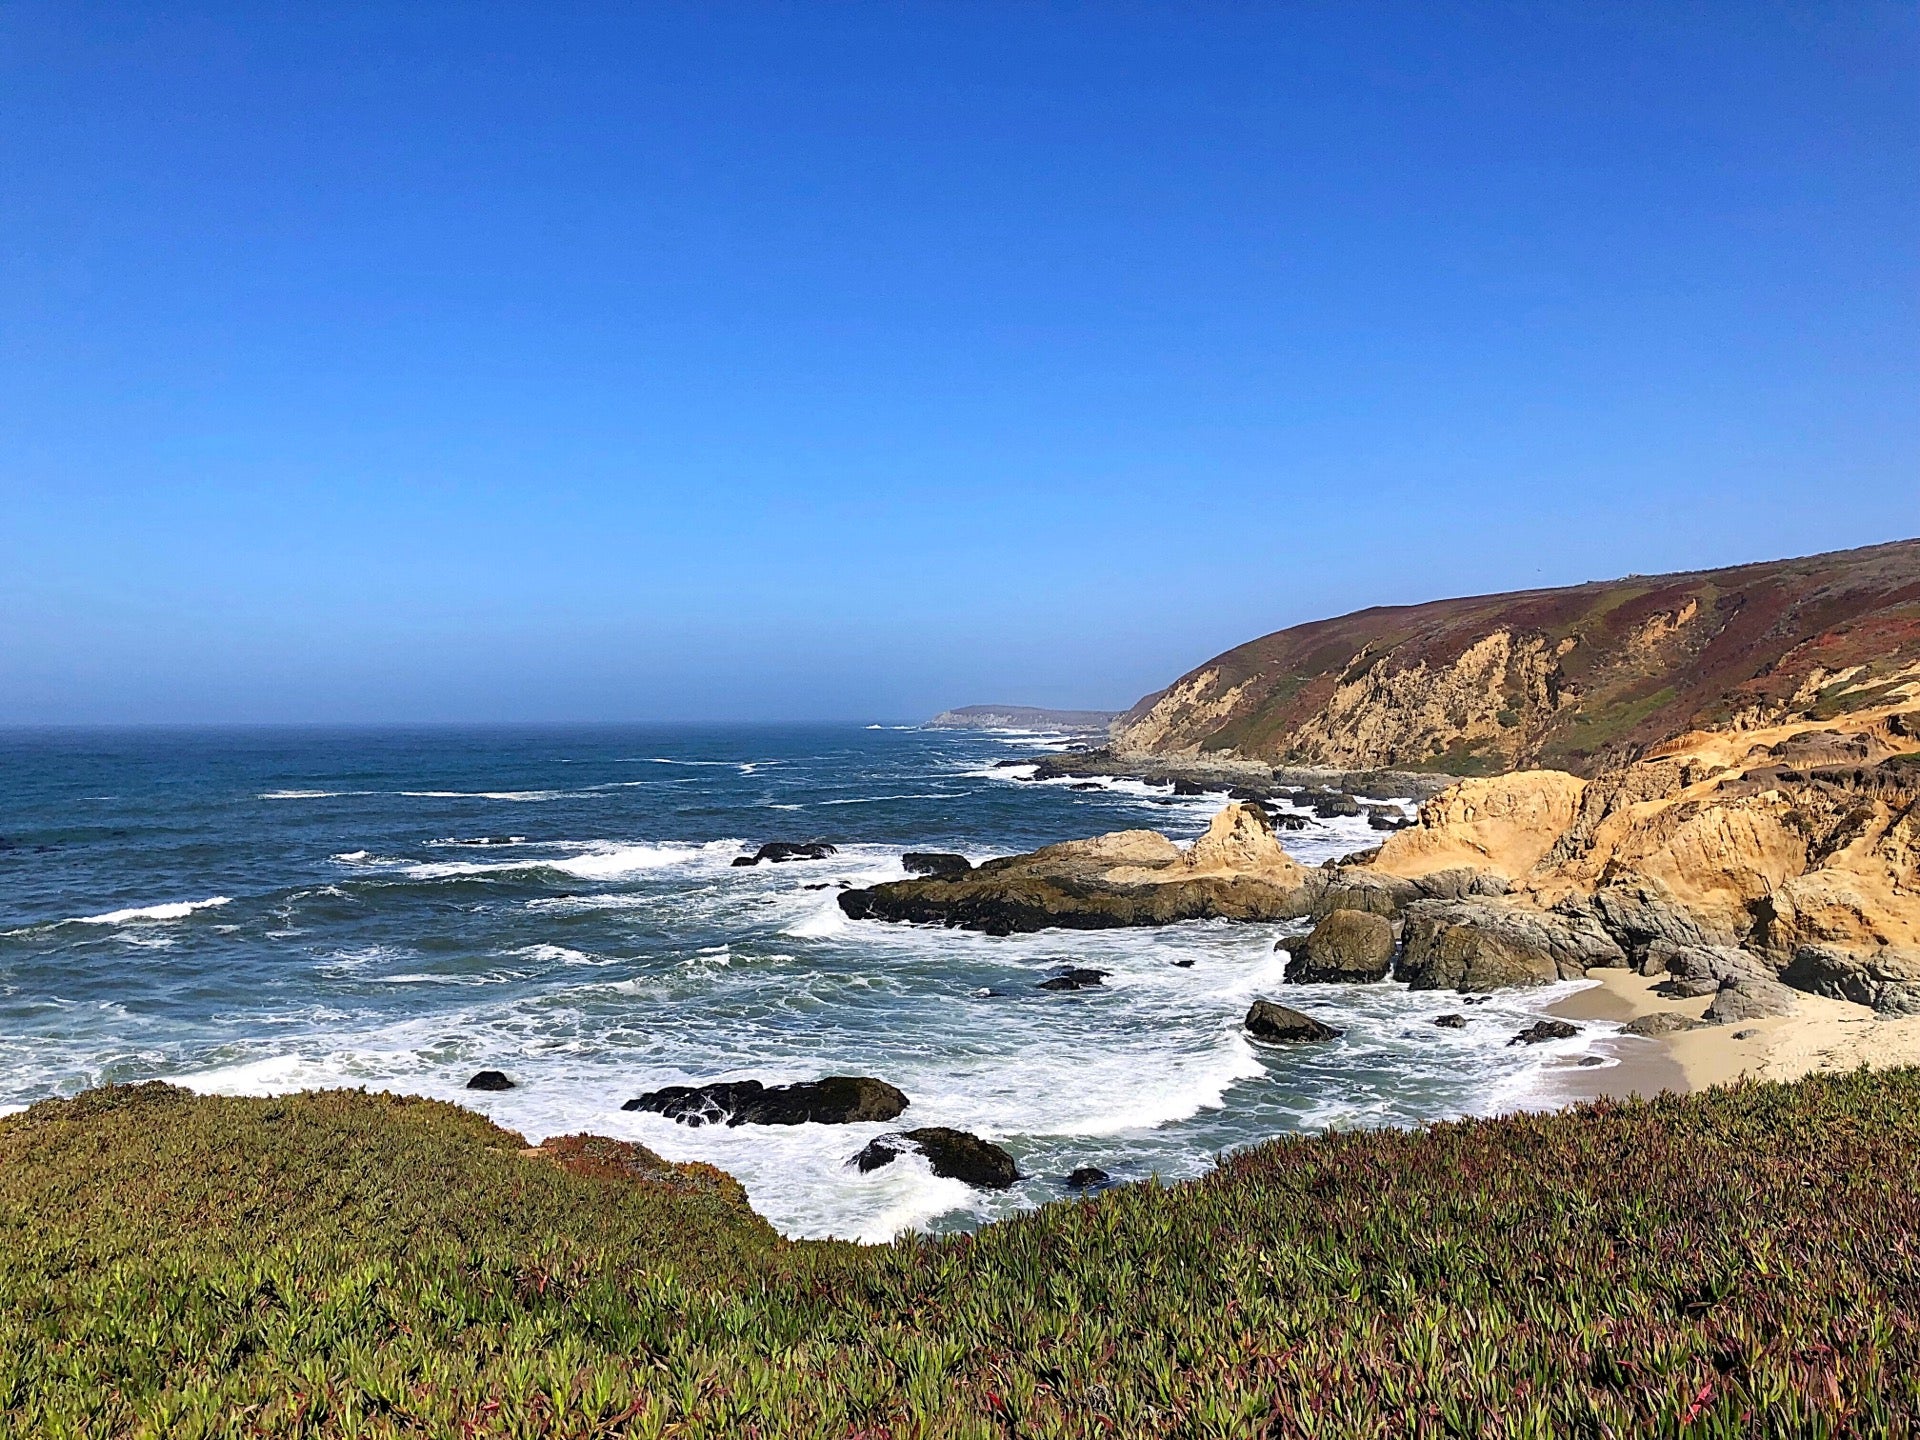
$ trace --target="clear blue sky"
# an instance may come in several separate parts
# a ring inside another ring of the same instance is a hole
[[[370,6],[0,5],[0,721],[909,718],[970,700],[1121,706],[1233,642],[1361,605],[1777,556],[1920,534],[1920,8],[1910,5],[429,4]]]

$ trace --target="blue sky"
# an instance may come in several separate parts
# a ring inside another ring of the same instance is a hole
[[[1920,533],[1920,11],[1909,5],[607,5],[167,6],[10,3],[0,8],[0,722],[909,718],[971,700],[1122,706],[1224,647],[1286,624],[1367,605],[1802,553]]]

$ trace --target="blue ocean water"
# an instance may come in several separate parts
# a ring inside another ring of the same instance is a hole
[[[949,1229],[1059,1197],[1068,1171],[1094,1163],[1124,1179],[1201,1174],[1223,1149],[1334,1124],[1407,1124],[1528,1104],[1592,1037],[1531,1049],[1504,1042],[1570,986],[1494,1000],[1461,1032],[1429,1023],[1459,1001],[1388,984],[1282,992],[1284,927],[1207,922],[1150,930],[1001,937],[844,919],[836,888],[900,877],[904,849],[957,850],[977,860],[1104,831],[1149,826],[1186,841],[1226,802],[1117,780],[1089,790],[996,764],[1066,743],[1059,737],[856,727],[543,729],[58,731],[0,733],[0,1111],[95,1085],[160,1078],[220,1094],[353,1085],[441,1097],[478,1109],[532,1139],[585,1130],[639,1140],[673,1159],[709,1159],[742,1179],[756,1207],[786,1233],[883,1239],[906,1227]],[[966,1128],[1004,1143],[1029,1178],[996,1196],[934,1177],[913,1158],[863,1176],[845,1162],[885,1126],[688,1128],[619,1105],[660,1084],[754,1077],[774,1083],[832,1073],[876,1074],[913,1101],[904,1121]],[[1334,1045],[1273,1050],[1248,1044],[1238,1026],[1252,998],[1286,997],[1347,1031]],[[1363,822],[1336,819],[1284,837],[1307,864],[1376,842]],[[767,840],[820,838],[840,848],[830,860],[739,868],[731,860]],[[1110,971],[1101,987],[1063,995],[1035,987],[1067,964]],[[497,1095],[463,1089],[477,1068],[505,1069],[520,1085]]]

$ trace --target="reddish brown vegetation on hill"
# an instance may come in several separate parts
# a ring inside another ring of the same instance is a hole
[[[1228,751],[1259,760],[1357,769],[1388,766],[1482,773],[1538,764],[1589,774],[1688,730],[1771,721],[1796,712],[1825,717],[1882,703],[1920,668],[1920,539],[1855,550],[1716,570],[1373,609],[1282,630],[1230,650],[1141,702],[1119,723],[1116,749],[1161,754]]]

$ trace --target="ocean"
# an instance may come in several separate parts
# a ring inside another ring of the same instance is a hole
[[[1068,1171],[1095,1164],[1121,1180],[1196,1177],[1235,1146],[1335,1126],[1405,1125],[1536,1105],[1604,1030],[1533,1048],[1505,1042],[1578,983],[1496,996],[1464,1031],[1433,1026],[1461,997],[1381,985],[1288,987],[1278,941],[1303,927],[1202,922],[1149,930],[998,936],[845,919],[836,887],[901,877],[903,850],[953,850],[977,860],[1110,830],[1150,827],[1187,841],[1227,802],[1122,780],[1087,789],[1000,764],[1068,744],[1061,736],[888,727],[602,727],[0,731],[0,1112],[98,1085],[157,1079],[221,1095],[353,1086],[436,1097],[473,1108],[534,1141],[581,1130],[635,1140],[674,1160],[709,1160],[742,1180],[756,1209],[786,1235],[886,1240],[903,1229],[954,1230],[1062,1197]],[[912,1106],[896,1125],[689,1128],[620,1105],[660,1085],[752,1077],[775,1083],[829,1074],[872,1074],[904,1089]],[[864,1175],[846,1163],[871,1137],[908,1124],[956,1126],[1002,1143],[1027,1177],[1010,1192],[984,1193],[933,1175],[914,1157]],[[1249,1003],[1266,995],[1298,1005],[1346,1032],[1330,1045],[1258,1048],[1239,1029]],[[1310,865],[1378,842],[1363,820],[1331,819],[1282,837]],[[839,847],[830,859],[739,868],[731,861],[768,840],[815,840]],[[1109,971],[1101,986],[1063,994],[1036,987],[1068,965]],[[504,1069],[518,1088],[493,1094],[463,1088],[479,1068]]]

